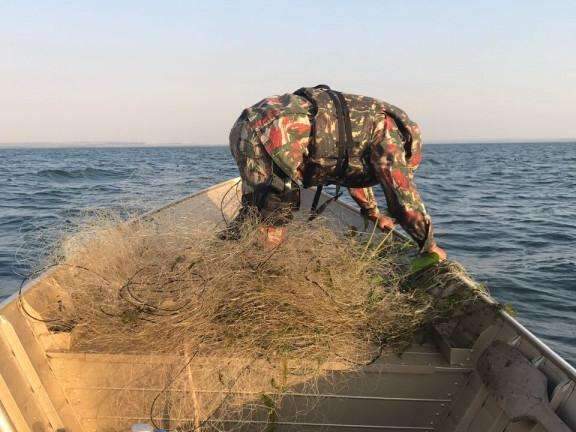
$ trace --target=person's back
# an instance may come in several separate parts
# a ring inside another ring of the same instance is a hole
[[[336,92],[325,86],[303,88],[294,93],[269,97],[244,110],[232,130],[230,138],[231,150],[239,166],[243,182],[243,206],[254,206],[262,217],[271,225],[283,226],[290,218],[285,215],[299,205],[294,188],[334,184],[346,186],[366,216],[375,221],[384,229],[392,229],[396,220],[417,241],[422,251],[435,251],[443,258],[446,254],[434,243],[431,222],[413,182],[413,174],[421,160],[421,141],[419,128],[403,111],[385,102],[369,97]],[[380,214],[371,186],[378,183],[382,185],[392,218]],[[273,185],[286,184],[285,188]]]

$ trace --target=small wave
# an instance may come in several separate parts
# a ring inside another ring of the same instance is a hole
[[[442,165],[442,162],[431,157],[429,157],[422,163],[424,164],[438,166],[438,165]]]
[[[51,169],[41,170],[36,173],[37,176],[47,178],[58,181],[75,180],[94,180],[117,179],[127,178],[134,170],[125,170],[119,171],[95,168],[87,167],[89,168],[67,170],[57,169]]]

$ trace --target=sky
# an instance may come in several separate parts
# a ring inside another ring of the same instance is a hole
[[[242,110],[269,95],[291,92],[299,88],[324,83],[345,92],[376,97],[403,108],[421,126],[425,142],[576,139],[576,1],[409,1],[203,1],[145,0],[99,1],[0,0],[0,143],[25,143],[136,142],[151,144],[227,144],[229,129]]]

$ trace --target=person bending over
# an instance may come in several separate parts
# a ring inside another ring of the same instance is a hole
[[[360,208],[363,215],[376,223],[381,230],[390,230],[399,223],[419,246],[421,252],[437,253],[442,261],[446,258],[446,252],[435,243],[431,220],[413,181],[414,173],[422,159],[422,142],[419,127],[399,108],[374,98],[337,92],[324,85],[309,88],[302,88],[293,93],[269,97],[244,110],[232,128],[230,135],[230,149],[239,169],[242,180],[242,206],[239,214],[222,236],[226,238],[234,238],[243,219],[253,208],[262,224],[265,246],[272,247],[280,243],[285,236],[285,226],[291,219],[293,210],[299,208],[299,187],[331,185],[346,186]],[[389,216],[380,213],[372,187],[381,184],[386,198]]]

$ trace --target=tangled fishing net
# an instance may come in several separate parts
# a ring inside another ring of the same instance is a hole
[[[262,431],[276,420],[278,407],[291,392],[315,392],[320,379],[329,382],[331,370],[357,371],[379,359],[383,352],[399,350],[411,342],[417,332],[431,322],[454,313],[458,305],[475,300],[472,294],[444,297],[431,294],[448,280],[455,270],[453,264],[412,275],[405,255],[410,246],[390,235],[337,233],[327,228],[321,221],[291,223],[285,243],[273,249],[261,248],[257,223],[245,223],[238,241],[219,240],[213,230],[201,227],[175,226],[168,232],[159,230],[153,222],[138,220],[127,223],[106,215],[86,225],[63,242],[57,256],[62,268],[51,276],[50,281],[68,299],[54,311],[71,329],[71,351],[142,355],[156,359],[137,386],[156,388],[154,393],[115,395],[117,404],[135,403],[148,408],[150,418],[159,427],[184,431],[214,428],[227,431],[239,418],[259,418]]]

